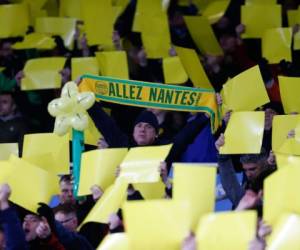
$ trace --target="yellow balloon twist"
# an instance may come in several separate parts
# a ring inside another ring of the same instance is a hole
[[[65,84],[63,88],[61,93],[61,97],[53,100],[48,104],[48,112],[54,117],[56,117],[55,121],[54,132],[59,135],[63,135],[67,133],[70,127],[71,127],[77,130],[82,131],[88,126],[88,115],[86,111],[88,109],[94,104],[95,100],[95,95],[91,92],[87,92],[79,93],[78,88],[75,82],[70,81]]]

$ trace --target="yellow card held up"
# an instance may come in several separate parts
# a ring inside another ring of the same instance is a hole
[[[35,49],[46,50],[53,49],[56,45],[54,40],[55,39],[45,34],[39,33],[31,33],[25,36],[24,35],[24,40],[20,42],[15,43],[13,46],[13,48],[17,50],[30,49]]]
[[[12,190],[12,193],[10,199],[13,202],[26,209],[35,213],[39,202],[48,203],[53,195],[57,194],[59,189],[58,184],[59,180],[55,175],[35,166],[24,160],[13,156],[10,160],[11,164],[16,167],[16,171],[8,177],[7,182],[10,186]]]
[[[277,28],[273,29],[267,29],[262,38],[262,55],[267,59],[270,64],[274,64],[278,63],[282,60],[284,60],[291,61],[292,59],[291,51],[292,37],[292,28]]]
[[[68,135],[61,137],[53,133],[42,133],[40,134],[28,134],[24,136],[24,140],[22,157],[29,162],[38,166],[52,173],[57,174],[70,174],[69,165],[69,140]]]
[[[72,78],[73,81],[77,79],[79,77],[84,74],[88,74],[99,75],[99,68],[97,59],[94,57],[80,57],[78,58],[72,58],[71,60]]]
[[[116,213],[126,199],[127,194],[127,190],[128,184],[122,181],[118,180],[108,188],[107,188],[103,195],[97,202],[81,224],[79,228],[86,223],[91,222],[96,222],[103,223],[107,224],[108,222],[109,217],[112,213]]]
[[[47,58],[41,58],[31,59],[27,61],[24,70],[25,77],[21,80],[21,90],[30,90],[47,89],[60,88],[62,78],[59,71],[63,69],[66,59],[67,58],[61,57],[51,57]]]
[[[75,18],[53,17],[41,17],[36,19],[35,30],[38,33],[42,33],[52,35],[58,35],[63,39],[64,43],[65,46],[69,48],[73,46],[74,37],[75,33],[76,24],[76,20]]]
[[[300,241],[299,234],[300,236],[300,218],[299,214],[291,213],[283,215],[282,215],[276,224],[272,229],[272,233],[270,237],[268,239],[268,249],[285,250],[299,249]]]
[[[136,201],[126,202],[123,207],[124,221],[129,240],[129,248],[132,250],[151,250],[155,249],[160,250],[178,250],[184,238],[188,235],[190,228],[190,219],[188,205],[186,202],[180,202],[172,200],[153,200],[149,201]]]
[[[184,68],[192,82],[194,86],[198,88],[213,89],[212,85],[211,85],[209,80],[204,69],[198,56],[195,50],[181,47],[175,47],[176,52],[180,59],[184,67]]]
[[[129,248],[128,237],[126,233],[111,233],[113,234],[108,234],[103,240],[98,247],[97,250],[129,250]]]
[[[188,79],[187,73],[186,72],[183,66],[179,57],[175,56],[176,57],[168,57],[163,59],[163,68],[165,83],[170,84],[181,84],[185,83]]]
[[[295,25],[300,23],[300,10],[298,9],[296,10],[287,10],[288,24],[291,27]]]
[[[293,49],[296,50],[300,50],[300,31],[298,31],[298,32],[294,34],[294,44]]]
[[[28,8],[26,4],[3,4],[5,5],[0,5],[0,38],[6,38],[11,37],[24,36],[27,31],[29,24],[29,13]]]
[[[81,11],[80,0],[61,0],[59,4],[59,15],[62,17],[70,17],[75,18],[80,20],[81,18]]]
[[[260,112],[236,112],[232,113],[224,135],[225,137],[225,144],[220,149],[220,154],[256,154],[260,153],[261,149],[263,136],[264,126],[264,112],[258,111]]]
[[[283,106],[285,113],[288,114],[294,112],[300,113],[300,99],[298,94],[300,90],[300,77],[290,77],[280,76],[278,77],[279,81],[280,93]]]
[[[243,38],[262,38],[266,30],[274,28],[278,28],[282,26],[281,5],[275,5],[268,4],[264,5],[258,4],[259,5],[253,4],[249,5],[241,6],[241,23],[245,25],[245,33],[243,34]]]
[[[184,19],[193,40],[201,52],[205,54],[216,55],[222,55],[223,53],[218,41],[207,18],[203,16],[184,16]]]
[[[274,226],[277,222],[281,215],[288,213],[300,213],[300,199],[296,198],[300,189],[300,184],[299,180],[300,176],[300,170],[299,166],[288,166],[278,170],[274,173],[266,178],[264,182],[264,204],[263,211],[264,219],[268,225]]]
[[[277,153],[275,154],[276,158],[276,164],[278,169],[280,169],[284,167],[295,166],[300,166],[300,156],[291,155],[285,154]]]
[[[213,212],[215,203],[215,196],[216,174],[216,166],[208,166],[204,164],[186,164],[174,163],[173,195],[173,199],[179,201],[188,201],[190,205],[190,214],[192,218],[192,228],[196,229],[197,226],[201,217],[207,213]]]
[[[156,146],[148,146],[131,148],[121,164],[121,169],[120,174],[118,178],[124,180],[128,183],[139,183],[158,182],[160,179],[160,174],[159,169],[160,163],[164,161],[168,154],[172,146],[171,143],[170,145]]]
[[[106,48],[112,49],[113,47],[112,37],[114,28],[113,29],[115,18],[115,13],[111,4],[110,1],[102,0],[81,0],[80,2],[82,17],[84,22],[84,26],[87,37],[88,44],[91,46],[96,45],[100,45]]]
[[[218,250],[222,249],[239,250],[247,250],[249,246],[250,241],[255,238],[256,232],[257,216],[254,211],[244,211],[242,212],[232,212],[212,213],[207,215],[200,221],[196,236],[198,247],[198,249],[205,250]]]
[[[256,5],[261,4],[265,5],[269,4],[273,5],[271,4],[276,4],[277,0],[263,0],[265,1],[257,0],[246,0],[245,3],[245,4],[249,5],[251,4]]]
[[[0,183],[3,184],[1,183],[6,183],[8,178],[9,178],[10,175],[14,174],[14,171],[16,171],[16,166],[13,165],[9,160],[5,161],[2,161],[1,159],[0,164]]]
[[[170,37],[168,33],[158,34],[154,35],[154,34],[141,33],[142,40],[143,46],[144,47],[146,52],[147,58],[154,59],[169,57],[169,51],[171,48],[171,42]]]
[[[164,198],[165,194],[165,185],[160,179],[160,181],[153,183],[137,183],[133,184],[134,189],[138,190],[141,194],[143,198],[147,200],[150,199],[160,199]]]
[[[11,154],[13,154],[17,156],[19,155],[18,143],[0,143],[0,161],[7,160],[8,160]]]
[[[289,132],[293,129],[295,129],[297,125],[300,120],[300,115],[277,115],[273,117],[272,132],[272,148],[274,152],[278,152],[283,144],[287,140],[287,136]]]
[[[278,150],[279,153],[291,155],[295,155],[300,156],[300,140],[296,138],[289,138],[287,139],[286,139]],[[297,137],[297,134],[296,135]]]
[[[129,149],[125,148],[109,148],[107,149],[101,149],[84,152],[82,155],[81,161],[80,178],[78,193],[79,196],[91,194],[90,188],[94,185],[98,185],[104,191],[108,186],[112,185],[115,179],[115,175],[116,169],[120,164],[127,153]]]
[[[129,75],[127,58],[126,53],[125,51],[112,51],[108,52],[104,51],[106,52],[96,52],[96,56],[101,73],[101,75],[106,76],[115,77],[123,79],[129,79]]]
[[[227,88],[227,95],[225,100],[225,104],[229,110],[236,111],[251,111],[269,102],[270,102],[260,71],[259,66],[255,66],[241,73],[228,81],[225,85],[232,85]]]
[[[229,5],[230,1],[228,0],[221,0],[217,1],[211,1],[208,5],[203,11],[203,16],[207,17],[209,21],[211,24],[215,23],[220,19],[221,19]]]

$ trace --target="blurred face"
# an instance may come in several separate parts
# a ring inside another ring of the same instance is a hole
[[[234,36],[225,35],[220,38],[220,44],[222,48],[225,52],[229,52],[229,53],[234,51],[236,47],[237,44],[236,39]]]
[[[156,136],[156,132],[154,127],[147,123],[141,122],[137,124],[136,124],[134,128],[133,135],[135,141],[138,145],[142,146],[147,145],[151,145],[155,140]]]
[[[78,225],[78,223],[76,215],[73,213],[65,214],[61,212],[57,212],[55,215],[55,219],[63,225],[64,227],[65,228],[70,231],[75,232]]]
[[[272,123],[274,115],[278,114],[272,109],[266,109],[265,112],[265,130],[270,130],[272,126]]]
[[[40,222],[40,218],[39,217],[35,215],[29,214],[30,215],[26,215],[23,222],[23,228],[25,235],[25,237],[26,241],[30,241],[34,240],[37,236],[36,232],[36,228],[37,228]]]
[[[3,94],[5,95],[0,95],[0,116],[7,116],[13,113],[14,112],[16,107],[13,99],[11,95],[9,94]]]
[[[3,57],[8,57],[12,55],[13,53],[12,46],[11,48],[11,43],[9,42],[4,42],[0,50],[0,56]]]
[[[75,200],[73,194],[73,185],[68,181],[62,181],[60,184],[60,188],[61,192],[60,197],[60,203],[63,204],[67,203],[68,202],[75,203]]]
[[[260,174],[262,170],[262,166],[260,164],[256,163],[243,163],[243,168],[246,175],[248,179],[249,180],[251,181],[256,179]]]

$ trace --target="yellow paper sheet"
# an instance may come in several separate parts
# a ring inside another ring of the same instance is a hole
[[[54,39],[49,36],[45,34],[39,33],[31,33],[25,36],[23,41],[15,43],[13,46],[14,49],[19,49],[17,50],[26,49],[37,49],[46,50],[53,49],[56,45]]]
[[[156,14],[151,11],[152,12],[144,13],[140,15],[139,26],[139,31],[137,32],[140,32],[148,34],[159,35],[166,34],[166,36],[169,36],[169,23],[167,14],[164,12],[158,13]],[[159,27],[159,29],[153,29],[153,27]]]
[[[279,221],[276,224],[274,228],[272,228],[272,233],[269,239],[268,240],[268,248],[266,249],[286,250],[299,249],[300,241],[299,234],[300,236],[300,218],[299,214],[294,214],[290,213],[292,214],[286,214],[280,217]]]
[[[295,129],[298,122],[300,122],[300,115],[277,115],[273,117],[272,132],[272,148],[274,152],[278,152],[286,140],[288,140],[287,137],[288,133],[293,129]]]
[[[35,213],[39,202],[43,202],[47,204],[50,200],[52,196],[58,192],[59,188],[58,184],[59,180],[55,175],[44,170],[22,159],[15,157],[11,157],[10,163],[17,168],[13,174],[8,177],[7,182],[10,186],[12,190],[12,193],[10,199],[11,201],[28,210]]]
[[[220,149],[220,154],[256,154],[260,153],[262,143],[264,127],[264,112],[235,112],[232,113],[224,135],[225,137],[225,144]]]
[[[115,77],[123,79],[129,79],[128,63],[127,60],[126,52],[122,51],[112,51],[110,52],[96,52],[96,56],[101,73],[101,75],[106,76]]]
[[[262,53],[263,57],[267,59],[270,64],[274,64],[278,63],[282,60],[284,59],[287,61],[291,61],[292,59],[291,51],[292,37],[292,28],[277,28],[273,29],[267,29],[262,38]]]
[[[298,31],[298,32],[294,34],[294,44],[293,49],[296,50],[300,50],[300,31]]]
[[[184,19],[193,40],[201,52],[205,54],[216,55],[221,55],[224,53],[223,52],[218,42],[207,18],[203,16],[184,16]]]
[[[214,1],[209,4],[203,11],[203,16],[207,17],[207,18],[211,24],[216,23],[224,14],[229,5],[230,1],[228,0],[221,0],[219,1]]]
[[[196,229],[199,221],[204,214],[214,211],[215,199],[216,168],[216,166],[208,166],[204,164],[187,164],[173,163],[174,170],[173,189],[173,199],[178,201],[183,200],[190,202],[190,214],[192,218],[192,228]]]
[[[81,6],[82,16],[84,23],[85,31],[87,35],[87,41],[90,46],[95,45],[101,45],[104,47],[113,48],[112,38],[115,15],[113,8],[109,1],[103,0],[81,0]],[[97,27],[97,29],[94,28]]]
[[[246,4],[252,4],[256,5],[261,4],[265,5],[268,4],[276,4],[277,0],[263,0],[265,1],[257,0],[246,0],[245,3]]]
[[[145,0],[141,1],[137,1],[137,4],[133,23],[132,30],[135,32],[141,32],[142,30],[142,23],[146,23],[151,17],[162,17],[165,13],[163,9],[162,1],[158,0]],[[157,30],[153,31],[156,32]]]
[[[295,155],[300,156],[300,140],[296,138],[288,138],[290,139],[286,139],[278,150],[279,153],[291,155]]]
[[[97,250],[129,250],[129,248],[128,237],[126,233],[113,233],[107,235],[100,244]]]
[[[212,85],[211,85],[209,80],[203,67],[197,54],[195,50],[181,47],[175,47],[177,55],[178,55],[183,65],[186,72],[193,83],[194,87],[201,88],[209,89],[213,89]]]
[[[36,1],[28,0],[27,0],[20,1],[26,4],[27,4],[29,11],[30,25],[33,26],[35,25],[35,22],[36,18],[41,17],[47,17],[48,15],[48,13],[46,9],[44,9],[45,3],[46,5],[47,0],[34,0]]]
[[[71,18],[81,19],[81,11],[80,0],[61,0],[59,6],[59,15],[62,17],[73,17]]]
[[[289,77],[279,76],[278,79],[279,79],[279,83],[281,99],[285,113],[288,114],[292,112],[296,112],[300,113],[300,99],[298,94],[300,90],[300,77]]]
[[[165,194],[165,184],[161,181],[153,183],[136,183],[133,185],[135,189],[139,191],[143,197],[143,198],[147,200],[150,199],[160,199],[164,198]]]
[[[225,85],[233,85],[227,87],[225,95],[224,105],[230,110],[237,111],[251,111],[269,102],[270,102],[260,71],[258,66],[255,66],[241,73],[228,81]]]
[[[103,195],[97,202],[81,224],[80,227],[86,223],[91,222],[109,223],[108,222],[109,217],[112,213],[116,213],[126,199],[127,191],[128,184],[122,181],[116,181],[113,185],[106,189],[106,190]]]
[[[8,160],[6,161],[2,161],[1,159],[0,164],[0,183],[3,184],[1,183],[6,183],[8,178],[9,178],[9,176],[13,174],[16,170],[16,166],[15,166],[10,162]]]
[[[4,5],[0,5],[0,38],[4,38],[21,36],[25,35],[29,25],[29,14],[27,6],[24,4],[8,4]]]
[[[289,155],[287,154],[276,153],[275,155],[276,157],[276,164],[278,169],[280,169],[284,167],[288,167],[292,165],[293,166],[300,166],[300,156]]]
[[[72,80],[75,80],[79,77],[84,74],[88,74],[99,75],[99,68],[97,59],[94,57],[81,57],[79,58],[72,58],[71,62],[72,74]]]
[[[165,83],[170,84],[181,84],[185,83],[188,79],[187,73],[186,72],[179,57],[175,56],[176,57],[168,57],[163,59],[163,68]]]
[[[239,250],[247,250],[249,245],[250,241],[255,238],[256,230],[256,213],[253,211],[248,211],[244,212],[232,212],[212,213],[207,215],[201,220],[198,228],[196,237],[199,250],[218,250],[222,249]]]
[[[41,58],[31,59],[27,61],[24,70],[25,77],[21,80],[21,90],[32,90],[45,89],[60,88],[61,84],[61,80],[62,78],[59,72],[63,69],[66,59],[62,57],[51,57],[47,58]]]
[[[247,5],[241,7],[241,23],[245,25],[245,33],[243,34],[243,38],[262,38],[266,30],[274,28],[278,28],[282,26],[281,7],[280,5],[262,5]]]
[[[18,143],[0,143],[0,160],[8,160],[10,156],[10,154],[13,154],[17,156],[19,155]]]
[[[263,213],[265,221],[272,226],[275,225],[280,216],[286,213],[300,213],[300,199],[297,199],[300,186],[299,177],[300,179],[300,170],[299,166],[288,166],[276,171],[276,172],[266,178],[264,182],[264,202]]]
[[[28,134],[24,136],[24,140],[22,157],[32,163],[37,165],[45,170],[55,174],[69,174],[69,142],[68,135],[61,137],[53,133],[45,133],[41,134]]]
[[[82,155],[81,161],[80,178],[78,194],[79,196],[91,194],[90,189],[92,185],[96,185],[100,186],[102,190],[105,190],[108,186],[112,185],[115,179],[115,175],[116,169],[120,164],[127,153],[127,148],[109,148],[107,149],[101,149],[84,152]]]
[[[155,249],[164,250],[175,250],[179,249],[183,239],[188,234],[190,226],[190,220],[188,211],[188,204],[184,202],[180,202],[171,200],[155,200],[150,201],[134,201],[125,203],[123,207],[124,221],[129,240],[129,245],[131,250],[151,250]]]
[[[128,183],[139,183],[158,182],[160,179],[160,174],[159,169],[160,163],[164,161],[168,154],[172,146],[171,143],[170,145],[158,146],[148,146],[131,148],[121,164],[121,169],[119,179],[125,180]]]
[[[144,47],[146,52],[147,58],[154,59],[169,57],[169,51],[171,47],[171,42],[170,37],[168,33],[165,33],[157,35],[151,34],[143,33],[141,34],[143,46]]]
[[[287,10],[288,24],[291,27],[295,25],[300,23],[300,10]]]
[[[76,25],[76,20],[75,18],[53,17],[42,17],[36,19],[35,30],[38,33],[43,33],[51,35],[58,35],[63,39],[65,47],[71,48],[73,45],[75,31]]]

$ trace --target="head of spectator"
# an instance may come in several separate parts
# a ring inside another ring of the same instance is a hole
[[[65,175],[61,176],[59,183],[60,188],[60,192],[59,196],[60,204],[64,204],[69,202],[70,203],[75,203],[75,199],[73,193],[73,188],[72,179],[71,175]]]
[[[0,40],[0,56],[1,60],[3,57],[3,59],[12,57],[13,55],[12,42],[10,40],[6,39],[2,40]]]
[[[16,110],[16,105],[12,95],[12,93],[6,92],[0,92],[0,117],[2,118],[8,117],[14,114]]]
[[[235,51],[237,46],[238,46],[238,40],[235,34],[227,33],[225,33],[221,35],[219,39],[220,45],[225,53],[229,53],[229,54],[234,52]]]
[[[37,229],[40,224],[41,220],[42,221],[40,217],[38,215],[32,214],[28,214],[24,217],[23,224],[23,229],[25,234],[25,238],[27,242],[33,241],[34,240],[38,238]]]
[[[78,221],[76,213],[76,209],[73,203],[66,203],[58,206],[54,209],[55,219],[55,220],[59,222],[68,230],[74,232],[76,232],[76,230],[78,226]]]
[[[264,148],[263,147],[260,154],[247,154],[243,155],[240,157],[240,161],[242,164],[243,169],[247,178],[250,182],[255,182],[264,171],[266,168],[266,163],[268,156],[268,155]]]
[[[143,111],[137,118],[134,123],[133,138],[137,145],[142,146],[152,145],[155,141],[157,137],[159,129],[159,125],[156,117],[152,112],[148,111]]]

